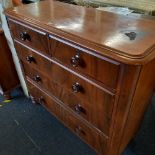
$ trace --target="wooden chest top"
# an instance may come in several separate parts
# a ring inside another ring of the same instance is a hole
[[[72,42],[74,42],[87,48],[91,49],[95,52],[104,56],[129,64],[143,64],[153,59],[155,56],[154,48],[155,36],[154,26],[155,22],[152,18],[140,17],[132,17],[114,14],[114,13],[100,11],[95,9],[72,5],[50,0],[38,3],[36,3],[7,10],[6,15],[15,19],[21,22],[26,22],[49,33],[60,35]]]

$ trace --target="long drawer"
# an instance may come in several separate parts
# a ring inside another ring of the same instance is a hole
[[[109,60],[106,58],[92,55],[90,51],[75,45],[66,41],[50,35],[50,53],[51,53],[53,58],[54,58],[58,61],[63,63],[63,64],[68,66],[72,68],[72,69],[89,76],[96,80],[103,83],[107,86],[111,88],[116,88],[119,74],[120,68],[120,63],[110,60]]]
[[[94,128],[86,123],[82,121],[73,114],[66,109],[60,104],[52,97],[42,89],[38,87],[30,82],[27,81],[28,86],[30,95],[38,102],[40,103],[50,111],[54,115],[60,120],[75,133],[83,140],[100,153],[101,153],[102,155],[105,150],[107,143],[107,138],[106,138],[99,132]]]

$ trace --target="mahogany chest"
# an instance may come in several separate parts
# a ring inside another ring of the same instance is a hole
[[[15,46],[18,53],[29,91],[31,97],[33,102],[37,102],[47,108],[50,112],[83,140],[93,148],[100,154],[105,155],[119,155],[136,133],[153,92],[155,84],[155,73],[154,69],[155,65],[155,35],[154,26],[155,22],[151,18],[141,17],[129,17],[106,12],[98,11],[94,9],[81,7],[50,0],[9,9],[5,12],[8,18],[9,27],[13,37]]]

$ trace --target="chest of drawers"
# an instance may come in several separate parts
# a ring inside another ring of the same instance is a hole
[[[120,154],[131,139],[133,138],[137,131],[154,89],[155,79],[155,74],[154,70],[155,64],[155,55],[154,46],[155,34],[153,28],[154,21],[150,19],[127,17],[110,13],[97,11],[67,4],[55,1],[46,1],[6,10],[10,29],[21,64],[29,90],[32,101],[39,103],[48,109],[51,113],[100,154],[107,155],[115,155]]]

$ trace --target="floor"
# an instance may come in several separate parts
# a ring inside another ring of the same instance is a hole
[[[0,96],[0,155],[96,155],[96,153],[87,145],[82,142],[78,137],[73,134],[42,107],[38,105],[34,105],[30,100],[23,95],[21,89],[18,89],[13,92],[13,98],[14,98],[11,102],[5,103],[2,96]],[[139,131],[135,138],[129,145],[125,150],[122,155],[155,155],[155,94],[145,115],[143,122]]]

